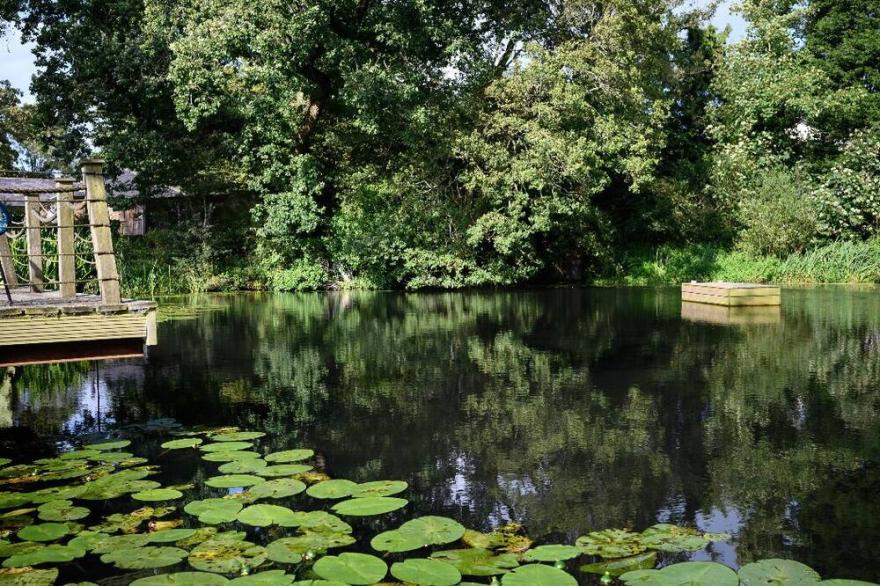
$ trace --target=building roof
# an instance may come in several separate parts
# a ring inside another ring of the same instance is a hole
[[[5,203],[6,205],[19,207],[24,205],[24,195],[14,192],[18,189],[52,189],[55,185],[55,178],[15,177],[0,177],[0,203]],[[137,198],[140,194],[135,185],[134,181],[137,173],[126,168],[118,177],[107,180],[107,188],[109,197],[126,198]],[[166,198],[177,197],[181,195],[179,188],[173,187],[165,187],[151,197]],[[55,197],[54,193],[45,193],[40,195],[41,201],[54,201]]]

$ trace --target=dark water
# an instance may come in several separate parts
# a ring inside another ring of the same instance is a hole
[[[449,515],[472,527],[488,529],[515,519],[536,539],[570,542],[588,531],[612,527],[641,529],[660,521],[734,533],[734,539],[693,556],[737,566],[758,558],[785,557],[808,563],[823,575],[877,580],[876,547],[880,539],[880,291],[832,288],[784,291],[781,314],[734,315],[733,320],[759,323],[729,324],[726,316],[701,315],[698,320],[683,319],[676,289],[621,289],[432,294],[354,293],[206,297],[179,302],[203,309],[160,324],[160,344],[143,360],[24,368],[14,384],[11,415],[19,438],[31,432],[41,438],[87,433],[159,417],[173,417],[185,424],[232,424],[271,433],[270,447],[316,447],[328,474],[358,480],[397,478],[408,480],[415,511]]]

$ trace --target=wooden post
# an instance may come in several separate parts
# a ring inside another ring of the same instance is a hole
[[[57,234],[59,295],[61,299],[69,299],[76,296],[76,262],[75,255],[74,211],[72,207],[73,199],[73,193],[68,191],[61,191],[56,194],[57,216]],[[67,189],[71,188],[73,184],[73,178],[64,178],[56,180],[56,187]]]
[[[31,292],[44,292],[44,282],[41,235],[40,202],[39,195],[31,194],[25,196],[25,226],[27,247],[29,280]]]
[[[113,305],[121,303],[119,279],[113,248],[112,237],[105,184],[103,174],[103,160],[91,159],[82,161],[81,165],[86,192],[87,207],[96,266],[102,301],[104,305]]]
[[[11,288],[18,287],[18,280],[16,275],[13,261],[11,248],[9,244],[7,235],[5,234],[0,235],[0,263],[2,263],[3,273],[8,281],[7,285]]]

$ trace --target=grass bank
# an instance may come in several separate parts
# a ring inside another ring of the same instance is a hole
[[[722,281],[793,284],[852,283],[880,283],[880,238],[862,242],[839,241],[817,247],[800,254],[793,254],[784,258],[769,256],[756,257],[714,245],[661,246],[650,250],[643,249],[626,253],[618,270],[614,274],[595,280],[596,285],[655,285],[676,284],[692,280],[707,281],[718,280]]]

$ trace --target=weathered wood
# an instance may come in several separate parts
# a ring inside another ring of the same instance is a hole
[[[25,225],[28,261],[29,284],[32,291],[41,293],[44,289],[44,280],[42,251],[40,205],[39,195],[27,195],[25,199]]]
[[[12,254],[7,235],[5,234],[0,235],[0,262],[2,265],[3,273],[8,280],[7,285],[11,288],[18,287],[18,279],[15,272],[14,264],[12,258]]]
[[[727,306],[683,301],[681,305],[681,316],[683,320],[723,325],[747,325],[780,323],[781,319],[781,306]]]
[[[682,301],[731,307],[746,306],[778,306],[781,302],[781,295],[779,287],[764,285],[733,283],[687,283],[682,285]]]
[[[58,260],[58,286],[59,294],[62,299],[69,299],[75,297],[76,291],[76,273],[75,269],[76,261],[75,256],[74,211],[72,205],[74,194],[70,191],[58,191],[57,196],[57,236]],[[65,178],[57,181],[56,186],[63,189],[71,188],[74,180]]]
[[[119,278],[113,248],[112,237],[106,190],[103,173],[103,161],[96,159],[82,161],[81,166],[86,191],[87,207],[91,228],[91,233],[98,279],[102,302],[106,304],[118,304],[121,300]]]
[[[155,310],[151,310],[146,313],[146,327],[145,344],[148,346],[154,346],[158,345],[158,336],[157,332],[158,328],[158,312]]]
[[[118,339],[145,339],[147,328],[147,317],[145,313],[132,313],[114,315],[94,314],[39,317],[34,316],[0,319],[0,347],[21,345]]]

